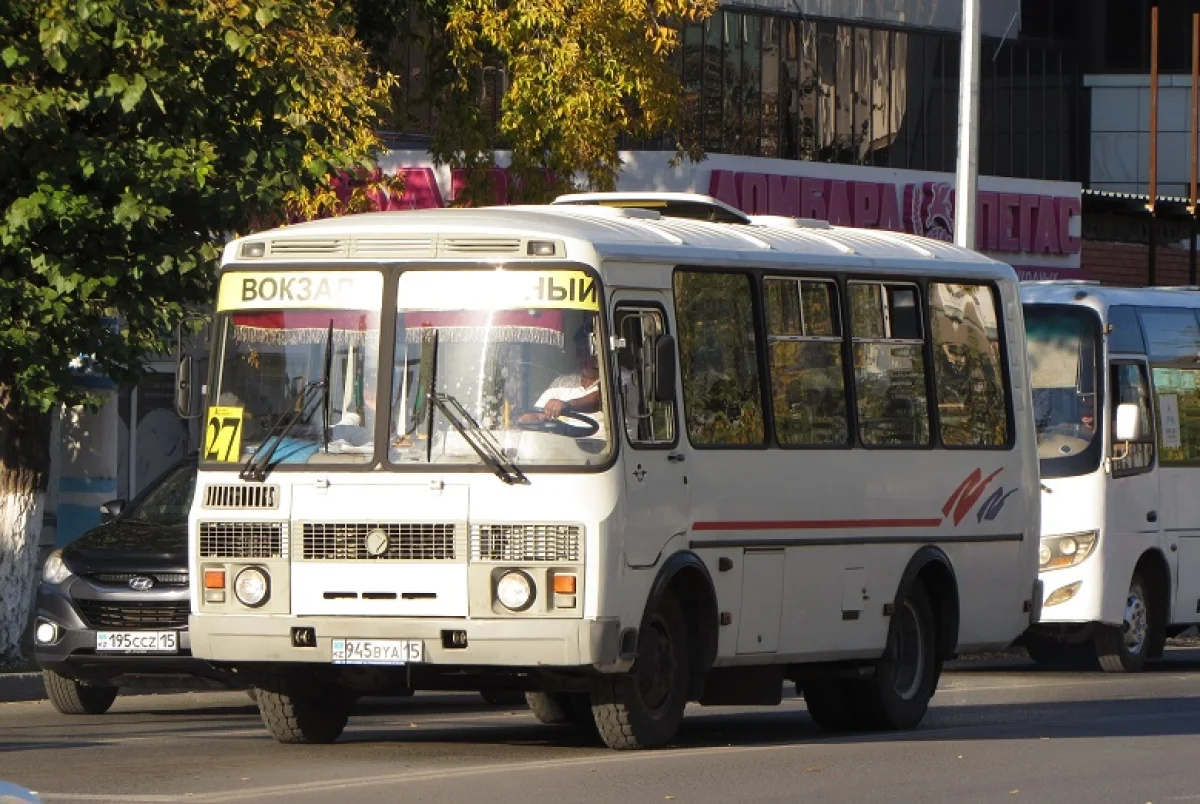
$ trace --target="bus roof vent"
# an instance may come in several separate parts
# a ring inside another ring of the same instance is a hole
[[[433,241],[428,238],[359,238],[352,242],[351,256],[366,258],[386,258],[391,257],[398,258],[429,257],[433,255],[434,249]]]
[[[738,209],[710,196],[694,193],[656,192],[599,192],[562,195],[553,200],[552,205],[585,205],[656,210],[664,217],[685,218],[720,223],[749,224],[752,218]]]
[[[753,215],[748,217],[751,225],[775,228],[831,229],[833,225],[826,221],[817,219],[767,215]]]
[[[292,258],[317,258],[340,257],[348,256],[348,241],[342,239],[330,238],[326,239],[278,238],[270,241],[269,250],[269,256],[274,256]]]
[[[443,255],[479,255],[502,254],[521,254],[521,238],[444,238],[440,244],[440,250]]]

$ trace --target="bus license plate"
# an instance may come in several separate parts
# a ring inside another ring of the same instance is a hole
[[[336,639],[332,641],[332,661],[336,664],[402,665],[410,663],[418,663],[423,661],[423,642],[419,640],[369,640]]]
[[[96,635],[96,651],[106,653],[178,653],[178,632],[174,631],[127,631],[117,632],[99,631]]]

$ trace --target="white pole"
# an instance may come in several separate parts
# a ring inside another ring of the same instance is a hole
[[[976,191],[978,168],[978,119],[980,84],[979,54],[981,45],[979,28],[980,0],[963,0],[960,78],[954,241],[956,245],[974,249],[976,244]]]

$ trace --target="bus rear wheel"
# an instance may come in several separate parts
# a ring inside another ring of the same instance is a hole
[[[341,686],[322,684],[315,680],[296,680],[283,678],[274,680],[269,687],[257,687],[256,697],[263,723],[277,742],[295,744],[325,744],[334,742],[344,730],[354,703],[354,696]]]
[[[874,678],[862,683],[862,696],[851,706],[860,714],[862,726],[869,729],[900,730],[915,728],[923,718],[936,688],[942,661],[937,652],[936,621],[931,602],[923,583],[916,581],[904,600],[898,604],[890,623],[885,654],[876,664]]]
[[[1111,673],[1137,673],[1143,670],[1153,639],[1153,629],[1159,627],[1145,584],[1140,574],[1134,574],[1127,596],[1122,625],[1118,626],[1099,625],[1093,640],[1098,661],[1103,671]]]
[[[569,724],[586,731],[595,731],[596,723],[592,712],[590,696],[586,693],[573,692],[561,693],[538,692],[525,692],[525,700],[534,716],[542,723],[550,725]]]
[[[643,749],[663,746],[674,738],[682,720],[688,697],[690,677],[686,619],[675,596],[668,592],[646,617],[638,638],[638,657],[629,673],[603,677],[596,683],[591,696],[593,717],[600,737],[607,746],[614,749]]]

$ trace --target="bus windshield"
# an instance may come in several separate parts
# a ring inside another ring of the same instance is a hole
[[[1099,466],[1101,437],[1099,427],[1101,404],[1098,362],[1100,322],[1096,313],[1088,309],[1059,305],[1026,305],[1024,309],[1033,406],[1041,471],[1044,477],[1058,477],[1083,474],[1093,471]]]
[[[493,465],[507,461],[514,467],[561,465],[596,465],[606,461],[611,452],[610,402],[604,378],[597,281],[580,271],[408,271],[399,278],[388,460],[397,465],[432,463]]]
[[[210,398],[215,401],[205,417],[204,460],[235,464],[247,460],[270,442],[272,464],[340,463],[359,464],[372,462],[383,276],[379,272],[278,269],[272,271],[230,272],[221,277],[216,324],[219,361]]]

